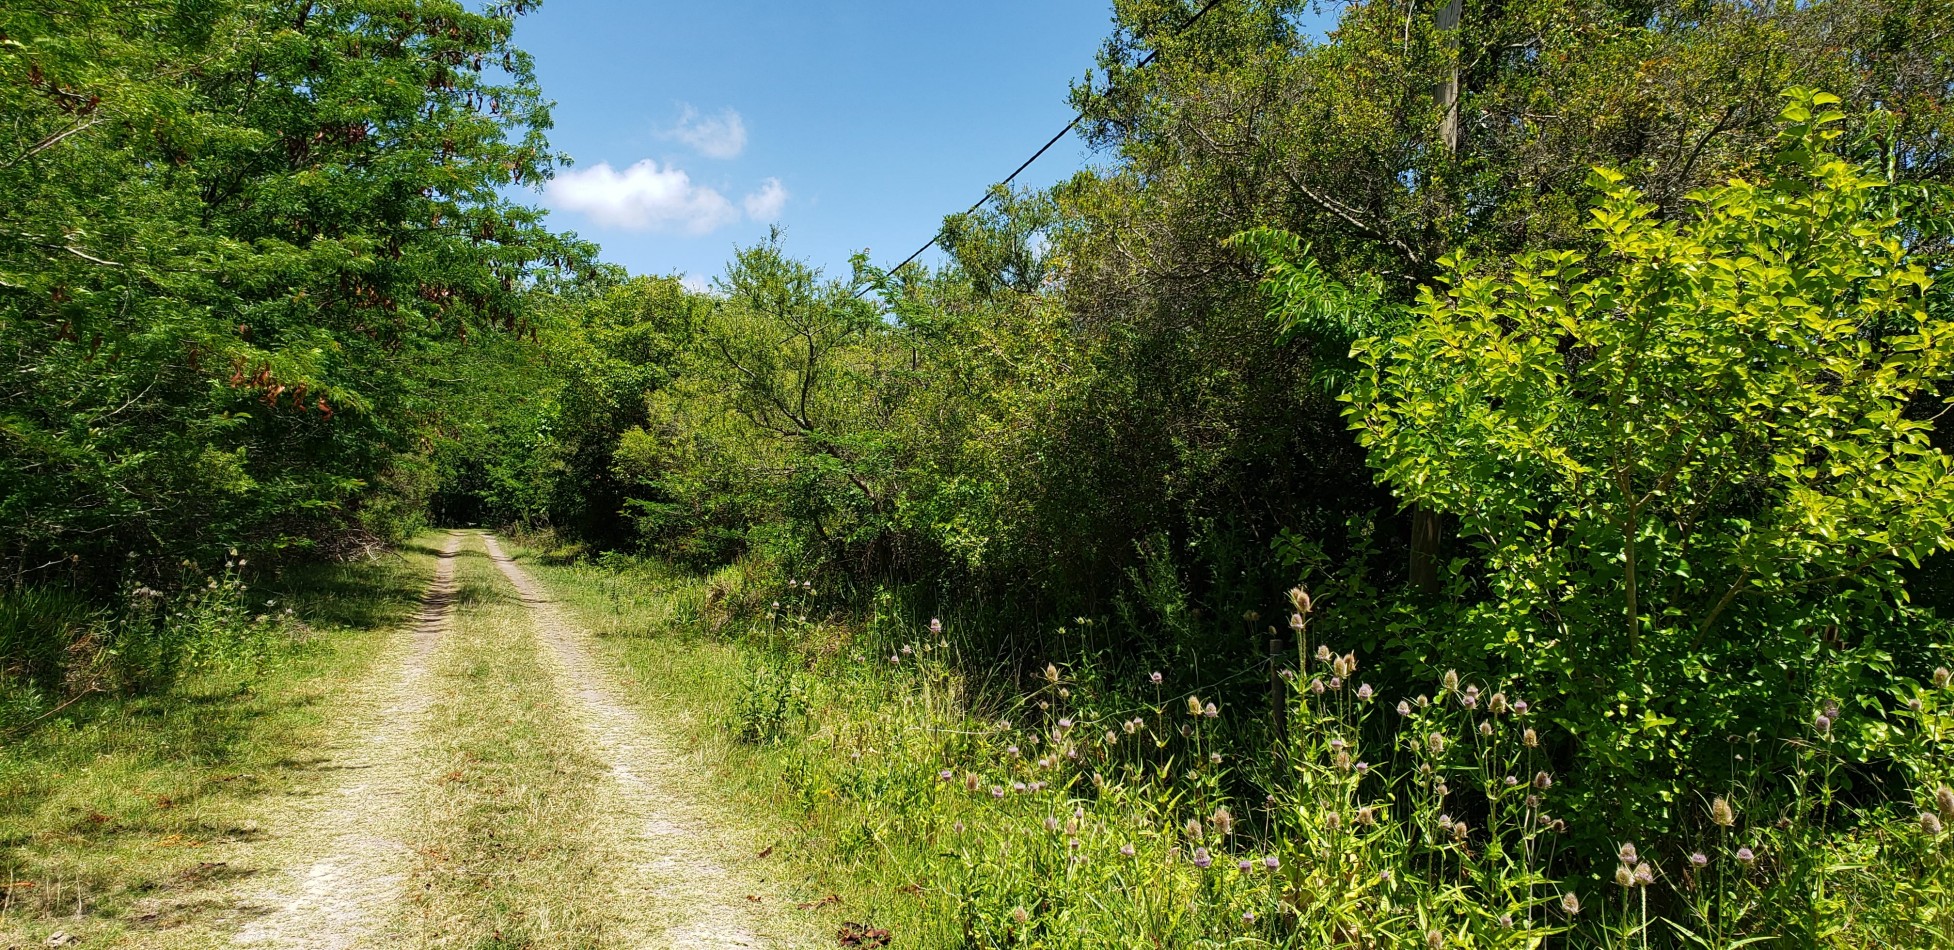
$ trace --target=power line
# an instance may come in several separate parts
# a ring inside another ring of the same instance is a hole
[[[995,187],[1007,187],[1021,174],[1082,122],[1086,115],[1081,111],[1072,118],[1070,122],[1021,164]],[[886,273],[893,275],[917,259],[930,248],[937,245],[941,237],[941,228],[938,233]],[[1210,0],[1204,6],[1174,30],[1176,36],[1190,28],[1211,10],[1220,4],[1223,0]],[[995,192],[988,189],[985,194],[966,211],[964,215],[973,214],[992,198]],[[1143,68],[1155,62],[1159,54],[1157,47],[1148,53],[1137,65],[1136,69]],[[858,299],[873,288],[866,284],[853,295]]]

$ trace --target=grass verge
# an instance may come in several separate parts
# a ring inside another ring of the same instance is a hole
[[[279,798],[318,782],[316,750],[334,727],[333,697],[364,674],[391,634],[411,619],[430,572],[435,549],[417,542],[374,562],[292,569],[254,593],[294,610],[296,636],[248,668],[226,663],[192,671],[168,688],[148,695],[87,697],[0,745],[0,940],[42,940],[59,930],[88,942],[147,925],[129,913],[139,899],[200,887],[223,869],[210,866],[211,846],[258,834],[257,819]]]

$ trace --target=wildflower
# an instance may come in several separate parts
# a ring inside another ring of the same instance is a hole
[[[1074,726],[1074,721],[1069,717],[1063,717],[1056,723],[1061,734],[1070,730]]]
[[[1362,702],[1368,702],[1373,698],[1374,692],[1372,688],[1369,684],[1365,683],[1360,685],[1356,692],[1357,699]]]
[[[972,772],[965,775],[965,786],[968,791],[977,791],[980,785],[980,778],[976,773]]]
[[[1057,832],[1061,826],[1057,818],[1048,816],[1044,821],[1044,827],[1049,832]]]
[[[1311,599],[1305,589],[1299,586],[1291,589],[1287,592],[1287,596],[1294,610],[1299,614],[1308,614],[1311,610]]]
[[[1254,911],[1244,911],[1241,918],[1243,923],[1249,925],[1253,925],[1257,919]]]
[[[1376,810],[1374,806],[1363,806],[1358,809],[1356,813],[1356,820],[1359,825],[1370,826],[1376,824]],[[1273,856],[1269,860],[1274,860]]]
[[[1379,876],[1380,882],[1388,883],[1392,881],[1394,876],[1392,870],[1387,868],[1380,871]]]
[[[1537,748],[1539,744],[1539,740],[1536,731],[1531,727],[1527,727],[1524,731],[1522,737],[1523,745],[1529,748]]]
[[[1185,828],[1187,837],[1193,840],[1200,840],[1202,836],[1202,827],[1200,823],[1197,819],[1189,819]]]
[[[1005,795],[1005,789],[1001,786],[993,786],[991,790],[992,797],[996,799],[1002,799]]]
[[[942,621],[938,618],[932,618],[928,625],[929,632],[933,636],[940,636],[943,629]]]
[[[952,770],[944,769],[939,772],[939,781],[950,781],[953,776]]]
[[[1292,613],[1289,618],[1288,624],[1291,629],[1299,631],[1305,628],[1306,622],[1303,615]]]
[[[1223,759],[1220,753],[1210,753],[1209,758],[1210,764],[1219,765]]]
[[[1152,685],[1159,686],[1163,684],[1163,674],[1157,671],[1150,674],[1150,680]]]
[[[1498,922],[1502,929],[1512,929],[1514,925],[1514,921],[1510,913],[1508,914],[1502,914]]]
[[[1027,923],[1029,915],[1026,909],[1022,906],[1018,906],[1012,910],[1012,917],[1015,922],[1021,925]]]
[[[1202,705],[1198,697],[1190,695],[1187,700],[1187,706],[1189,714],[1195,716],[1199,716],[1202,712]]]
[[[1479,699],[1476,692],[1469,690],[1460,694],[1459,699],[1461,706],[1468,710],[1473,710],[1477,708]]]
[[[1947,688],[1951,679],[1954,679],[1954,673],[1952,673],[1945,667],[1937,667],[1932,676],[1932,681],[1935,687],[1940,688]]]
[[[1251,873],[1253,865],[1248,859],[1243,859],[1238,861],[1237,866],[1238,871],[1244,874]]]
[[[1483,736],[1490,737],[1493,733],[1493,728],[1490,721],[1483,721],[1479,724],[1478,731]]]
[[[1012,786],[1012,790],[1019,793],[1023,793],[1027,791],[1027,787],[1025,783],[1021,782],[1014,782]]]
[[[1635,864],[1638,859],[1638,852],[1636,846],[1631,843],[1625,843],[1620,846],[1618,853],[1618,857],[1624,864],[1631,865]]]
[[[1756,857],[1753,851],[1748,847],[1740,847],[1735,855],[1736,859],[1742,863],[1748,865],[1754,862]]]
[[[1020,750],[1018,746],[1014,745],[1006,746],[1005,752],[1006,756],[1014,759],[1020,755]]]
[[[1694,852],[1689,857],[1689,863],[1696,868],[1702,868],[1707,866],[1709,858],[1701,852]]]
[[[1564,912],[1571,916],[1579,915],[1581,909],[1579,900],[1574,893],[1570,892],[1563,895],[1561,902],[1561,906]]]
[[[1907,705],[1910,710],[1916,712],[1922,711],[1924,707],[1920,699],[1916,697],[1908,700]]]
[[[1504,785],[1509,788],[1517,786],[1518,780],[1515,776],[1509,775],[1504,777],[1503,782]]]
[[[1503,692],[1496,692],[1490,698],[1488,704],[1489,711],[1495,715],[1502,715],[1509,711],[1510,706],[1506,696]]]
[[[1329,663],[1333,662],[1333,655],[1327,645],[1319,645],[1315,655],[1320,662]]]
[[[1122,724],[1122,728],[1125,733],[1131,735],[1136,733],[1139,727],[1140,719],[1136,719],[1127,721]]]
[[[1285,667],[1280,670],[1278,675],[1286,682],[1293,682],[1297,673],[1292,669]]]
[[[1553,780],[1550,774],[1544,770],[1537,772],[1532,781],[1533,786],[1538,789],[1543,790],[1551,788]]]
[[[1339,771],[1348,771],[1351,767],[1352,763],[1349,754],[1345,751],[1340,750],[1335,753],[1333,760],[1333,764]]]
[[[1444,690],[1449,692],[1458,690],[1459,684],[1459,676],[1456,670],[1448,670],[1442,677],[1441,684]]]
[[[905,656],[913,655],[914,651],[912,645],[906,644],[900,648],[900,653]]]
[[[1129,843],[1121,846],[1119,852],[1122,856],[1129,857],[1133,857],[1136,852],[1134,846]]]
[[[1444,736],[1436,731],[1428,735],[1427,744],[1430,751],[1433,755],[1439,755],[1443,753],[1446,744]]]
[[[1919,822],[1922,829],[1927,835],[1939,835],[1943,829],[1943,825],[1938,816],[1931,812],[1921,812]]]
[[[1652,885],[1654,881],[1652,866],[1646,862],[1641,862],[1635,867],[1633,876],[1636,885],[1646,887]]]
[[[1312,694],[1318,695],[1322,695],[1326,690],[1325,684],[1321,679],[1313,678],[1309,685],[1309,689]]]
[[[892,654],[889,658],[889,664],[899,664],[900,660],[899,656]]]
[[[1456,820],[1451,827],[1452,834],[1455,840],[1463,841],[1467,836],[1469,832],[1467,824],[1462,820]]]
[[[1735,822],[1734,811],[1728,800],[1720,796],[1714,799],[1711,808],[1711,815],[1713,823],[1718,826],[1728,828],[1734,826]]]
[[[1326,814],[1324,821],[1325,827],[1332,832],[1340,830],[1341,826],[1341,815],[1335,812],[1330,812]]]
[[[1196,867],[1203,869],[1210,867],[1212,863],[1212,858],[1205,847],[1197,847],[1194,852],[1192,860]]]
[[[1428,932],[1426,936],[1426,943],[1430,950],[1442,950],[1444,939],[1442,932],[1435,929]]]
[[[1055,684],[1059,683],[1059,672],[1055,665],[1049,663],[1045,669],[1045,677],[1048,683]]]
[[[1400,701],[1397,705],[1397,711],[1401,716],[1408,717],[1411,713],[1411,708],[1408,702],[1404,701]]]
[[[1822,735],[1829,734],[1832,723],[1832,719],[1823,714],[1819,714],[1814,721],[1814,727],[1817,732]]]
[[[1370,766],[1367,762],[1359,761],[1353,767],[1356,774],[1361,776],[1369,772]]]
[[[1070,850],[1077,851],[1080,847],[1080,842],[1076,837],[1068,838],[1068,849]]]
[[[1106,745],[1113,745],[1117,743],[1118,739],[1118,734],[1114,731],[1109,729],[1104,732],[1104,741]]]
[[[1936,806],[1943,820],[1954,821],[1954,788],[1943,785],[1936,789],[1935,796]]]
[[[1516,715],[1525,715],[1530,708],[1528,703],[1524,700],[1516,700],[1513,704],[1513,710]]]
[[[1449,795],[1449,785],[1443,781],[1439,781],[1435,787],[1434,791],[1438,797],[1443,798]]]
[[[1210,824],[1217,834],[1225,836],[1232,833],[1233,818],[1231,811],[1225,806],[1217,808],[1210,819]]]
[[[1327,685],[1330,690],[1340,690],[1343,684],[1342,678],[1334,676],[1328,681]]]
[[[1205,705],[1202,714],[1207,718],[1213,719],[1218,717],[1218,709],[1215,703],[1210,702]]]

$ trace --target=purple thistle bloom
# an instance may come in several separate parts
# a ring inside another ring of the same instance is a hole
[[[1513,704],[1513,709],[1516,714],[1525,715],[1530,708],[1528,703],[1524,700],[1516,700]]]
[[[1129,844],[1122,845],[1119,851],[1122,856],[1131,857],[1135,855],[1136,851],[1133,845]]]
[[[1005,789],[1001,786],[992,786],[991,793],[993,798],[1002,799],[1005,795]]]
[[[1354,769],[1357,774],[1362,775],[1368,772],[1370,765],[1366,762],[1360,761],[1355,764]]]
[[[1735,857],[1741,862],[1748,865],[1755,861],[1755,854],[1749,847],[1740,847],[1736,853]]]
[[[1280,863],[1279,859],[1276,855],[1272,854],[1264,858],[1264,867],[1269,870],[1275,870],[1280,867]]]
[[[1211,702],[1206,704],[1202,714],[1207,718],[1217,718],[1219,714],[1218,709],[1215,703]]]
[[[1237,866],[1238,870],[1244,874],[1252,872],[1252,863],[1246,859],[1238,860]]]
[[[1157,671],[1150,674],[1150,680],[1153,685],[1158,686],[1163,683],[1163,674]]]
[[[1013,790],[1021,793],[1026,791],[1027,787],[1025,783],[1021,782],[1015,782],[1013,785]]]
[[[1408,717],[1411,713],[1411,708],[1408,702],[1404,701],[1400,701],[1397,706],[1397,712],[1402,716]]]
[[[1199,868],[1205,869],[1211,866],[1212,862],[1212,858],[1205,847],[1197,847],[1193,856],[1193,863]]]
[[[1825,715],[1821,714],[1814,719],[1814,726],[1817,732],[1821,734],[1828,734],[1832,724],[1832,719]]]
[[[1708,857],[1701,852],[1695,852],[1690,855],[1688,860],[1693,867],[1700,868],[1705,867],[1708,863]]]
[[[939,780],[944,781],[950,781],[953,776],[952,770],[945,769],[938,772]]]
[[[1243,924],[1253,924],[1256,920],[1256,914],[1252,911],[1244,911],[1242,918]]]
[[[941,620],[933,617],[928,626],[929,631],[933,635],[941,635],[943,627]]]
[[[1360,701],[1368,701],[1372,699],[1374,695],[1372,687],[1367,683],[1359,686],[1356,693],[1357,697]]]

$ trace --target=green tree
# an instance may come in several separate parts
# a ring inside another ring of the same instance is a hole
[[[1954,362],[1954,329],[1933,279],[1877,196],[1888,180],[1840,156],[1836,97],[1795,92],[1774,173],[1693,193],[1694,215],[1672,220],[1619,173],[1600,171],[1590,225],[1599,251],[1528,251],[1497,270],[1458,256],[1416,308],[1416,321],[1399,335],[1358,345],[1367,370],[1349,396],[1349,414],[1380,478],[1402,497],[1454,514],[1482,572],[1485,596],[1455,628],[1409,646],[1438,662],[1484,665],[1518,677],[1575,739],[1582,783],[1594,799],[1620,802],[1619,829],[1666,829],[1696,809],[1679,778],[1720,790],[1730,778],[1726,737],[1759,731],[1766,757],[1811,731],[1811,716],[1828,701],[1870,703],[1854,677],[1885,666],[1905,598],[1900,570],[1954,544],[1954,470],[1930,437],[1941,385]]]

